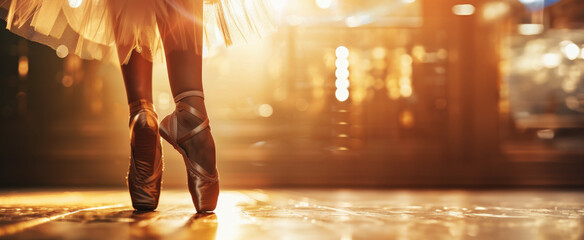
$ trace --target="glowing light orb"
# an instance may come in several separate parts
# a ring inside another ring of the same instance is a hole
[[[68,56],[69,52],[68,48],[64,45],[59,45],[56,50],[56,53],[59,58],[64,58]]]
[[[349,83],[348,79],[337,79],[335,82],[335,84],[336,88],[341,89],[347,89],[349,87]]]
[[[344,79],[348,78],[349,74],[349,73],[348,69],[344,68],[345,69],[337,69],[335,72],[335,76],[338,78],[344,78]]]
[[[424,61],[426,53],[425,47],[420,45],[417,45],[412,48],[412,54],[416,60],[420,62]]]
[[[501,2],[488,2],[490,3],[486,3],[483,7],[482,16],[484,20],[491,21],[500,18],[505,15],[509,13],[510,9],[509,3]]]
[[[263,117],[270,117],[273,113],[273,109],[271,105],[267,104],[261,104],[258,109],[258,114]]]
[[[350,62],[346,59],[337,59],[335,62],[335,67],[336,65],[337,69],[348,69],[349,63]]]
[[[413,92],[411,87],[407,86],[403,86],[405,87],[400,88],[400,93],[402,97],[406,97],[406,98],[411,96]]]
[[[575,60],[580,54],[580,49],[577,45],[570,41],[562,41],[561,46],[562,44],[562,51],[566,57],[567,58],[570,60]]]
[[[442,59],[446,59],[448,56],[448,51],[446,49],[442,48],[440,48],[437,52],[437,54],[438,58]]]
[[[337,58],[342,59],[347,59],[349,55],[349,49],[344,46],[341,46],[337,47],[335,52],[337,57]]]
[[[408,110],[404,110],[406,111],[401,112],[399,117],[401,125],[405,127],[406,128],[410,128],[414,126],[414,116],[412,112]]]
[[[19,58],[18,67],[19,76],[23,77],[27,76],[29,69],[29,62],[27,57],[26,56],[22,56]]]
[[[385,58],[387,53],[385,48],[381,47],[377,47],[372,50],[372,57],[375,59],[383,59]]]
[[[413,61],[413,60],[411,56],[407,54],[403,54],[401,57],[401,61],[402,65],[411,65]]]
[[[541,139],[548,139],[546,140],[553,139],[555,136],[555,132],[553,130],[549,129],[545,129],[537,131],[537,136]]]
[[[323,9],[327,9],[331,7],[333,2],[333,0],[316,0],[316,4],[319,8]]]
[[[70,76],[67,75],[62,78],[62,85],[67,88],[72,86],[74,82],[73,78]]]
[[[349,93],[348,89],[344,88],[340,88],[335,91],[335,97],[336,97],[338,101],[343,102],[347,100],[349,96]]]
[[[543,32],[544,28],[543,24],[519,24],[518,26],[518,30],[519,34],[524,35],[535,35],[540,34]]]
[[[553,68],[559,66],[561,62],[561,57],[559,54],[555,53],[547,53],[542,56],[542,62],[545,67],[549,68]]]
[[[452,8],[453,13],[456,15],[464,16],[473,15],[475,11],[475,7],[473,5],[469,4],[456,4],[458,5],[454,5]]]
[[[73,8],[77,8],[80,7],[81,3],[82,5],[83,0],[68,0],[69,6]]]

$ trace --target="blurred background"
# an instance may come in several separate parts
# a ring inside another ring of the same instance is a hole
[[[224,187],[401,187],[584,186],[584,2],[578,0],[273,0],[279,30],[264,39],[229,48],[208,46],[205,50],[204,82],[212,129],[217,145],[218,165]],[[128,109],[119,66],[80,59],[63,49],[53,49],[21,38],[3,29],[0,38],[0,188],[59,186],[94,187],[123,187],[129,160]],[[166,116],[174,110],[164,63],[154,66],[154,102],[160,117]],[[186,185],[186,172],[180,155],[165,142],[164,147],[165,162],[164,185],[171,188]]]

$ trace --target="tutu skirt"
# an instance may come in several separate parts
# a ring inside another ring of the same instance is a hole
[[[232,45],[262,37],[275,29],[272,16],[273,12],[269,0],[0,0],[0,10],[4,9],[7,29],[23,37],[49,46],[57,50],[57,54],[62,55],[72,53],[84,59],[95,59],[117,63],[127,63],[133,50],[139,52],[149,60],[162,60],[163,50],[162,39],[171,39],[174,44],[165,44],[164,51],[180,50],[195,46],[199,49]],[[195,32],[195,25],[202,29],[203,34]]]

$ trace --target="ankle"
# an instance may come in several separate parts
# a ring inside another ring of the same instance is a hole
[[[200,97],[193,96],[189,96],[182,99],[179,101],[189,105],[196,109],[202,113],[206,116],[207,115],[206,108],[204,103],[204,99]]]
[[[128,103],[129,107],[130,115],[134,115],[138,112],[145,109],[150,111],[155,112],[154,107],[152,101],[148,101],[147,99],[138,99],[138,100],[130,102]]]

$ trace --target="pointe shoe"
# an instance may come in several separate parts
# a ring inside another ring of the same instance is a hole
[[[209,121],[206,115],[189,105],[180,101],[185,98],[194,96],[203,98],[203,92],[196,90],[183,92],[175,97],[176,107],[175,111],[163,119],[160,124],[160,135],[176,149],[180,152],[186,165],[188,177],[188,187],[197,212],[208,212],[212,211],[216,208],[219,191],[219,182],[218,173],[216,167],[211,174],[197,163],[189,159],[186,150],[179,145],[205,130],[209,127]],[[177,111],[185,111],[202,120],[203,122],[193,129],[185,133],[178,133]]]
[[[130,127],[131,149],[131,159],[127,179],[127,183],[134,209],[139,210],[152,210],[156,209],[159,201],[163,168],[162,151],[157,116],[151,103],[142,99],[137,101],[130,103]]]

